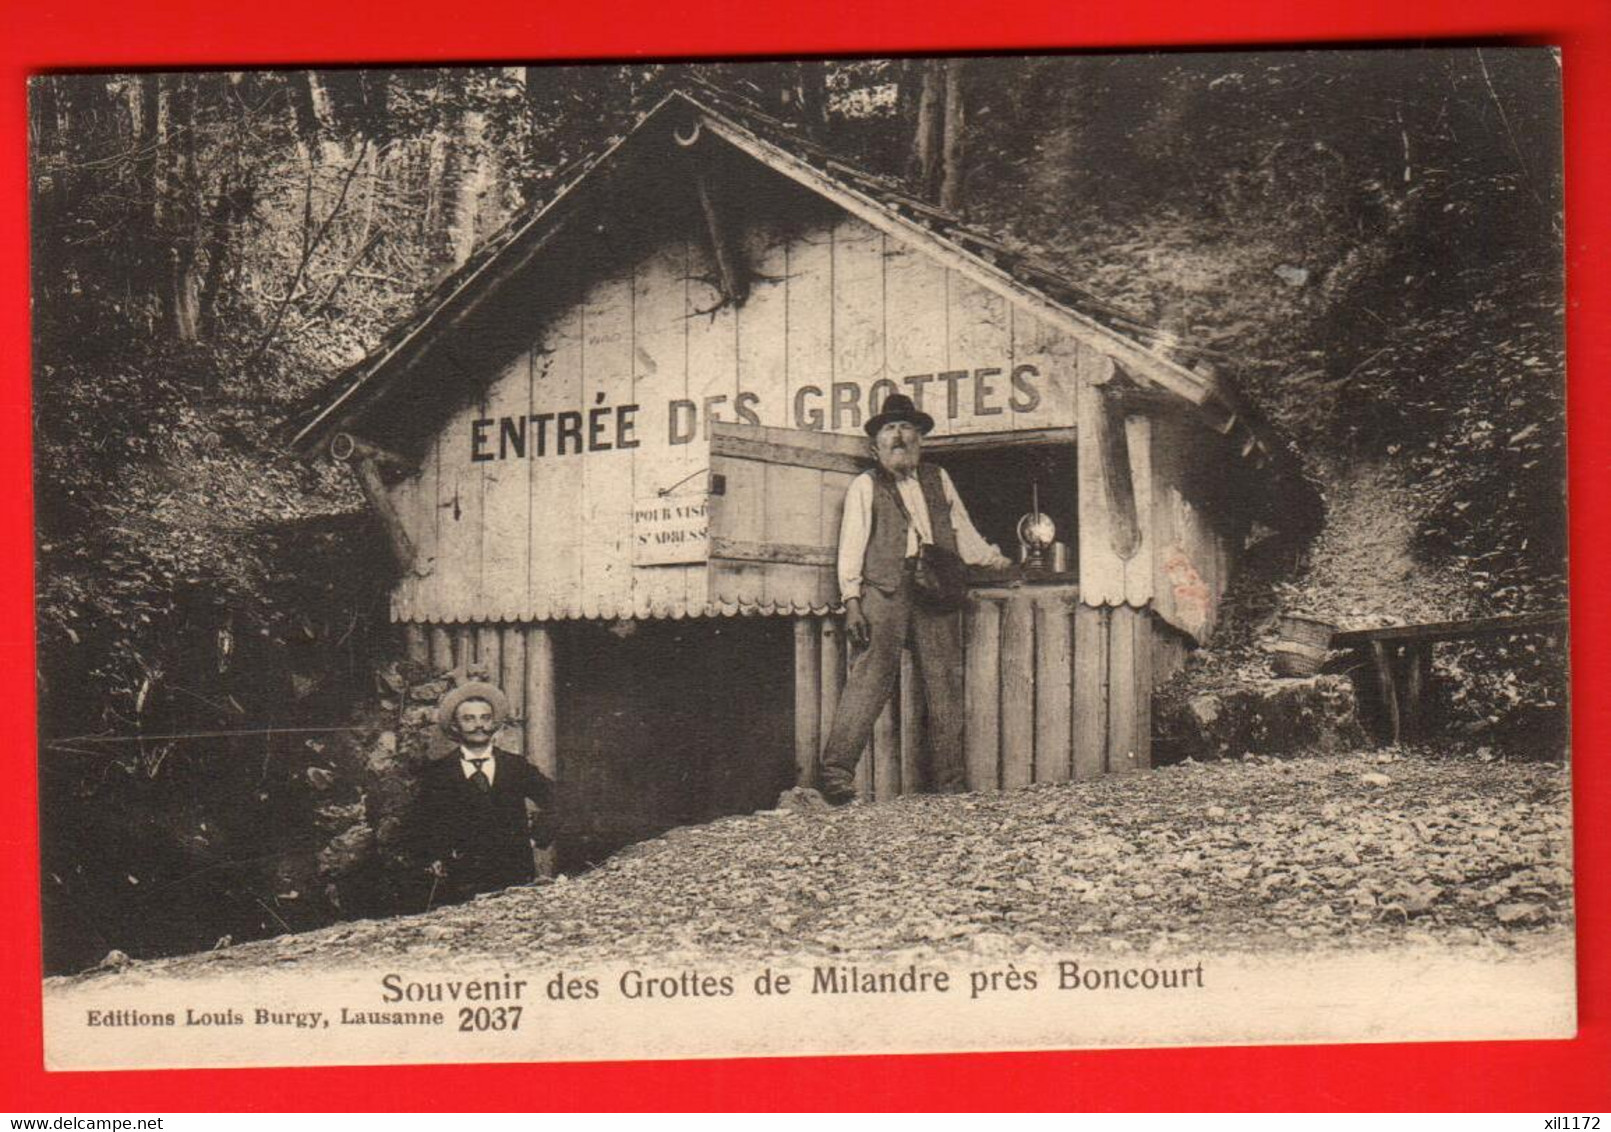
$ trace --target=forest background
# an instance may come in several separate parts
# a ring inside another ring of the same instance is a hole
[[[578,166],[678,84],[708,84],[1042,258],[1248,391],[1292,440],[1327,497],[1333,520],[1314,545],[1268,545],[1238,591],[1210,677],[1234,677],[1271,610],[1302,606],[1350,623],[1539,611],[1565,604],[1565,465],[1558,58],[1546,51],[1451,50],[665,65],[42,76],[31,89],[38,624],[47,965],[75,970],[117,948],[138,955],[290,930],[369,911],[362,884],[331,884],[330,831],[352,827],[325,785],[338,732],[361,702],[390,694],[373,673],[394,645],[375,573],[382,538],[343,472],[284,454],[277,430],[294,405],[359,357],[508,218],[543,202]],[[1490,650],[1452,654],[1442,668],[1453,723],[1494,740],[1529,731],[1565,697],[1559,654]]]

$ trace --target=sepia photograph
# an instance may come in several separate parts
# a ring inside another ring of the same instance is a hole
[[[41,902],[46,1065],[62,1070],[663,1058],[1573,1037],[1576,1015],[1568,644],[1562,61],[1552,47],[1457,47],[43,74],[29,82]]]

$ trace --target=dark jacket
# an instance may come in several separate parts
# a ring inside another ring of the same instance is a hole
[[[464,775],[458,751],[424,766],[421,771],[417,815],[419,844],[429,860],[442,861],[448,874],[439,886],[435,904],[465,899],[476,894],[530,882],[534,878],[533,837],[525,803],[529,798],[543,813],[538,829],[546,830],[553,806],[553,782],[522,757],[494,749],[495,770],[490,791],[482,791]],[[539,833],[539,844],[546,845],[549,838]]]

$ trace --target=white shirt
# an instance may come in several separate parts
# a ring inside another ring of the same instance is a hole
[[[484,755],[473,755],[468,749],[461,746],[460,750],[461,768],[466,779],[472,778],[477,768],[473,759],[481,760],[480,768],[484,774],[489,784],[494,780],[496,766],[493,749],[489,746]]]
[[[842,600],[862,597],[865,552],[871,531],[874,494],[874,473],[867,472],[853,480],[847,492],[838,545],[837,569]],[[966,564],[1000,569],[1011,565],[1011,561],[978,533],[958,495],[947,472],[941,467],[940,480],[943,492],[950,505],[952,525],[956,535],[958,554]],[[931,519],[918,476],[914,474],[896,479],[896,487],[909,514],[907,557],[916,557],[921,543],[934,543]]]

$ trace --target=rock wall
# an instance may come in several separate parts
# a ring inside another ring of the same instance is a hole
[[[423,910],[431,895],[411,817],[417,793],[417,769],[427,761],[443,754],[450,745],[436,725],[436,705],[454,683],[450,674],[437,673],[410,661],[389,661],[376,674],[377,700],[341,743],[331,745],[328,791],[349,800],[326,807],[330,840],[317,856],[318,881],[332,907],[347,915],[380,915]]]
[[[1246,754],[1288,754],[1306,750],[1339,751],[1364,744],[1369,740],[1359,720],[1354,686],[1348,676],[1321,675],[1305,679],[1264,679],[1171,701],[1163,696],[1154,756],[1161,762],[1237,757]]]

